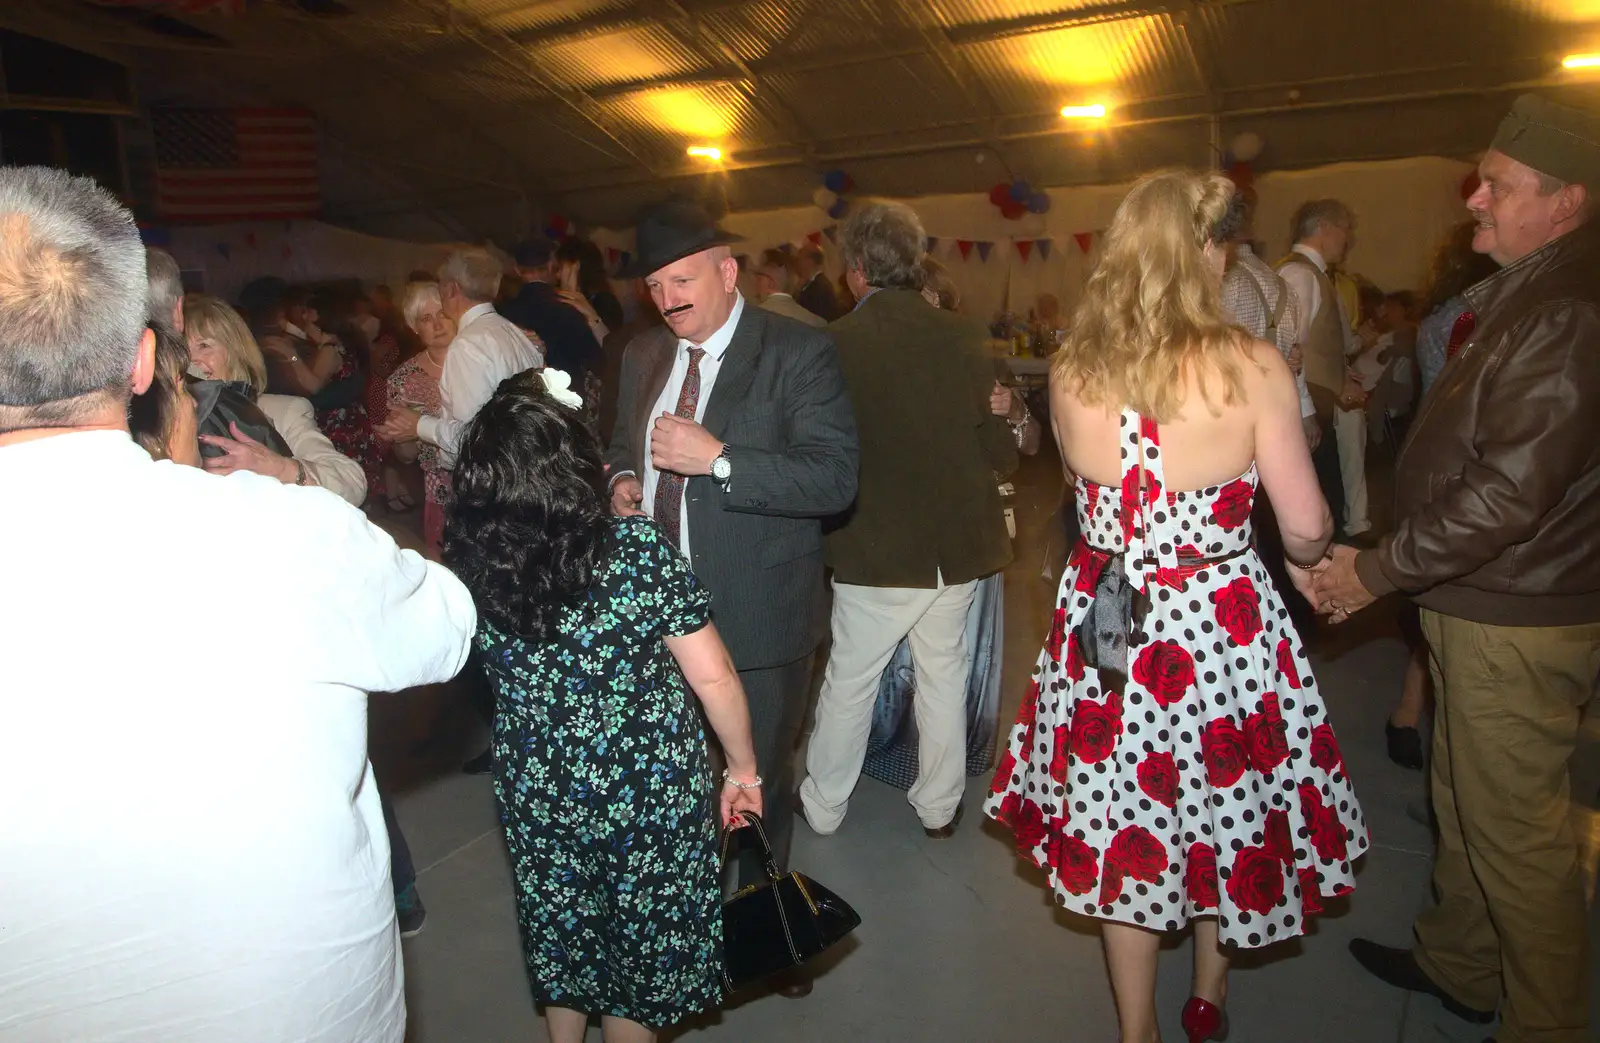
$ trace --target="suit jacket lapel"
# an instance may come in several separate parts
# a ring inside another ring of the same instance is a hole
[[[762,311],[747,300],[740,320],[718,373],[703,418],[703,425],[709,433],[720,439],[725,431],[735,408],[745,397],[753,378],[763,347],[762,335],[765,321]]]
[[[634,406],[632,449],[635,456],[634,466],[642,481],[646,439],[654,418],[654,407],[668,379],[674,362],[677,339],[667,327],[659,330],[660,335],[652,339],[642,360],[643,369],[638,387],[639,391]]]

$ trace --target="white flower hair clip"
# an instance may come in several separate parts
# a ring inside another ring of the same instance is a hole
[[[571,376],[563,371],[544,367],[539,373],[546,393],[558,403],[573,409],[583,409],[583,398],[571,389]]]

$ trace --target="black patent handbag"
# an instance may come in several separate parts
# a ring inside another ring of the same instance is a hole
[[[741,844],[755,843],[761,856],[768,882],[747,887],[725,900],[723,907],[723,980],[730,992],[805,963],[834,945],[861,924],[860,917],[850,905],[832,891],[798,872],[779,873],[760,817],[746,813],[742,828],[724,830],[722,849],[725,863],[731,839],[737,834]]]

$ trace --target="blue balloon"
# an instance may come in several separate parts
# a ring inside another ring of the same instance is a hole
[[[849,208],[849,201],[840,197],[827,212],[829,217],[835,219],[839,219],[845,216]]]
[[[1047,213],[1051,205],[1050,197],[1042,192],[1035,192],[1028,198],[1027,206],[1030,213],[1040,215]]]
[[[837,194],[845,192],[848,180],[846,173],[842,170],[836,169],[824,173],[823,184],[828,190]]]
[[[1012,182],[1009,192],[1011,200],[1016,203],[1027,204],[1033,194],[1030,185],[1024,180],[1019,178]]]

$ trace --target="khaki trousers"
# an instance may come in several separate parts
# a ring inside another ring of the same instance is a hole
[[[1589,1026],[1587,912],[1577,837],[1570,820],[1569,764],[1583,711],[1600,675],[1600,624],[1541,628],[1487,626],[1423,609],[1422,624],[1429,646],[1436,699],[1431,790],[1440,834],[1433,880],[1436,902],[1415,920],[1417,962],[1431,978],[1462,1003],[1481,1010],[1494,1009],[1504,997],[1497,1043],[1594,1043]]]

